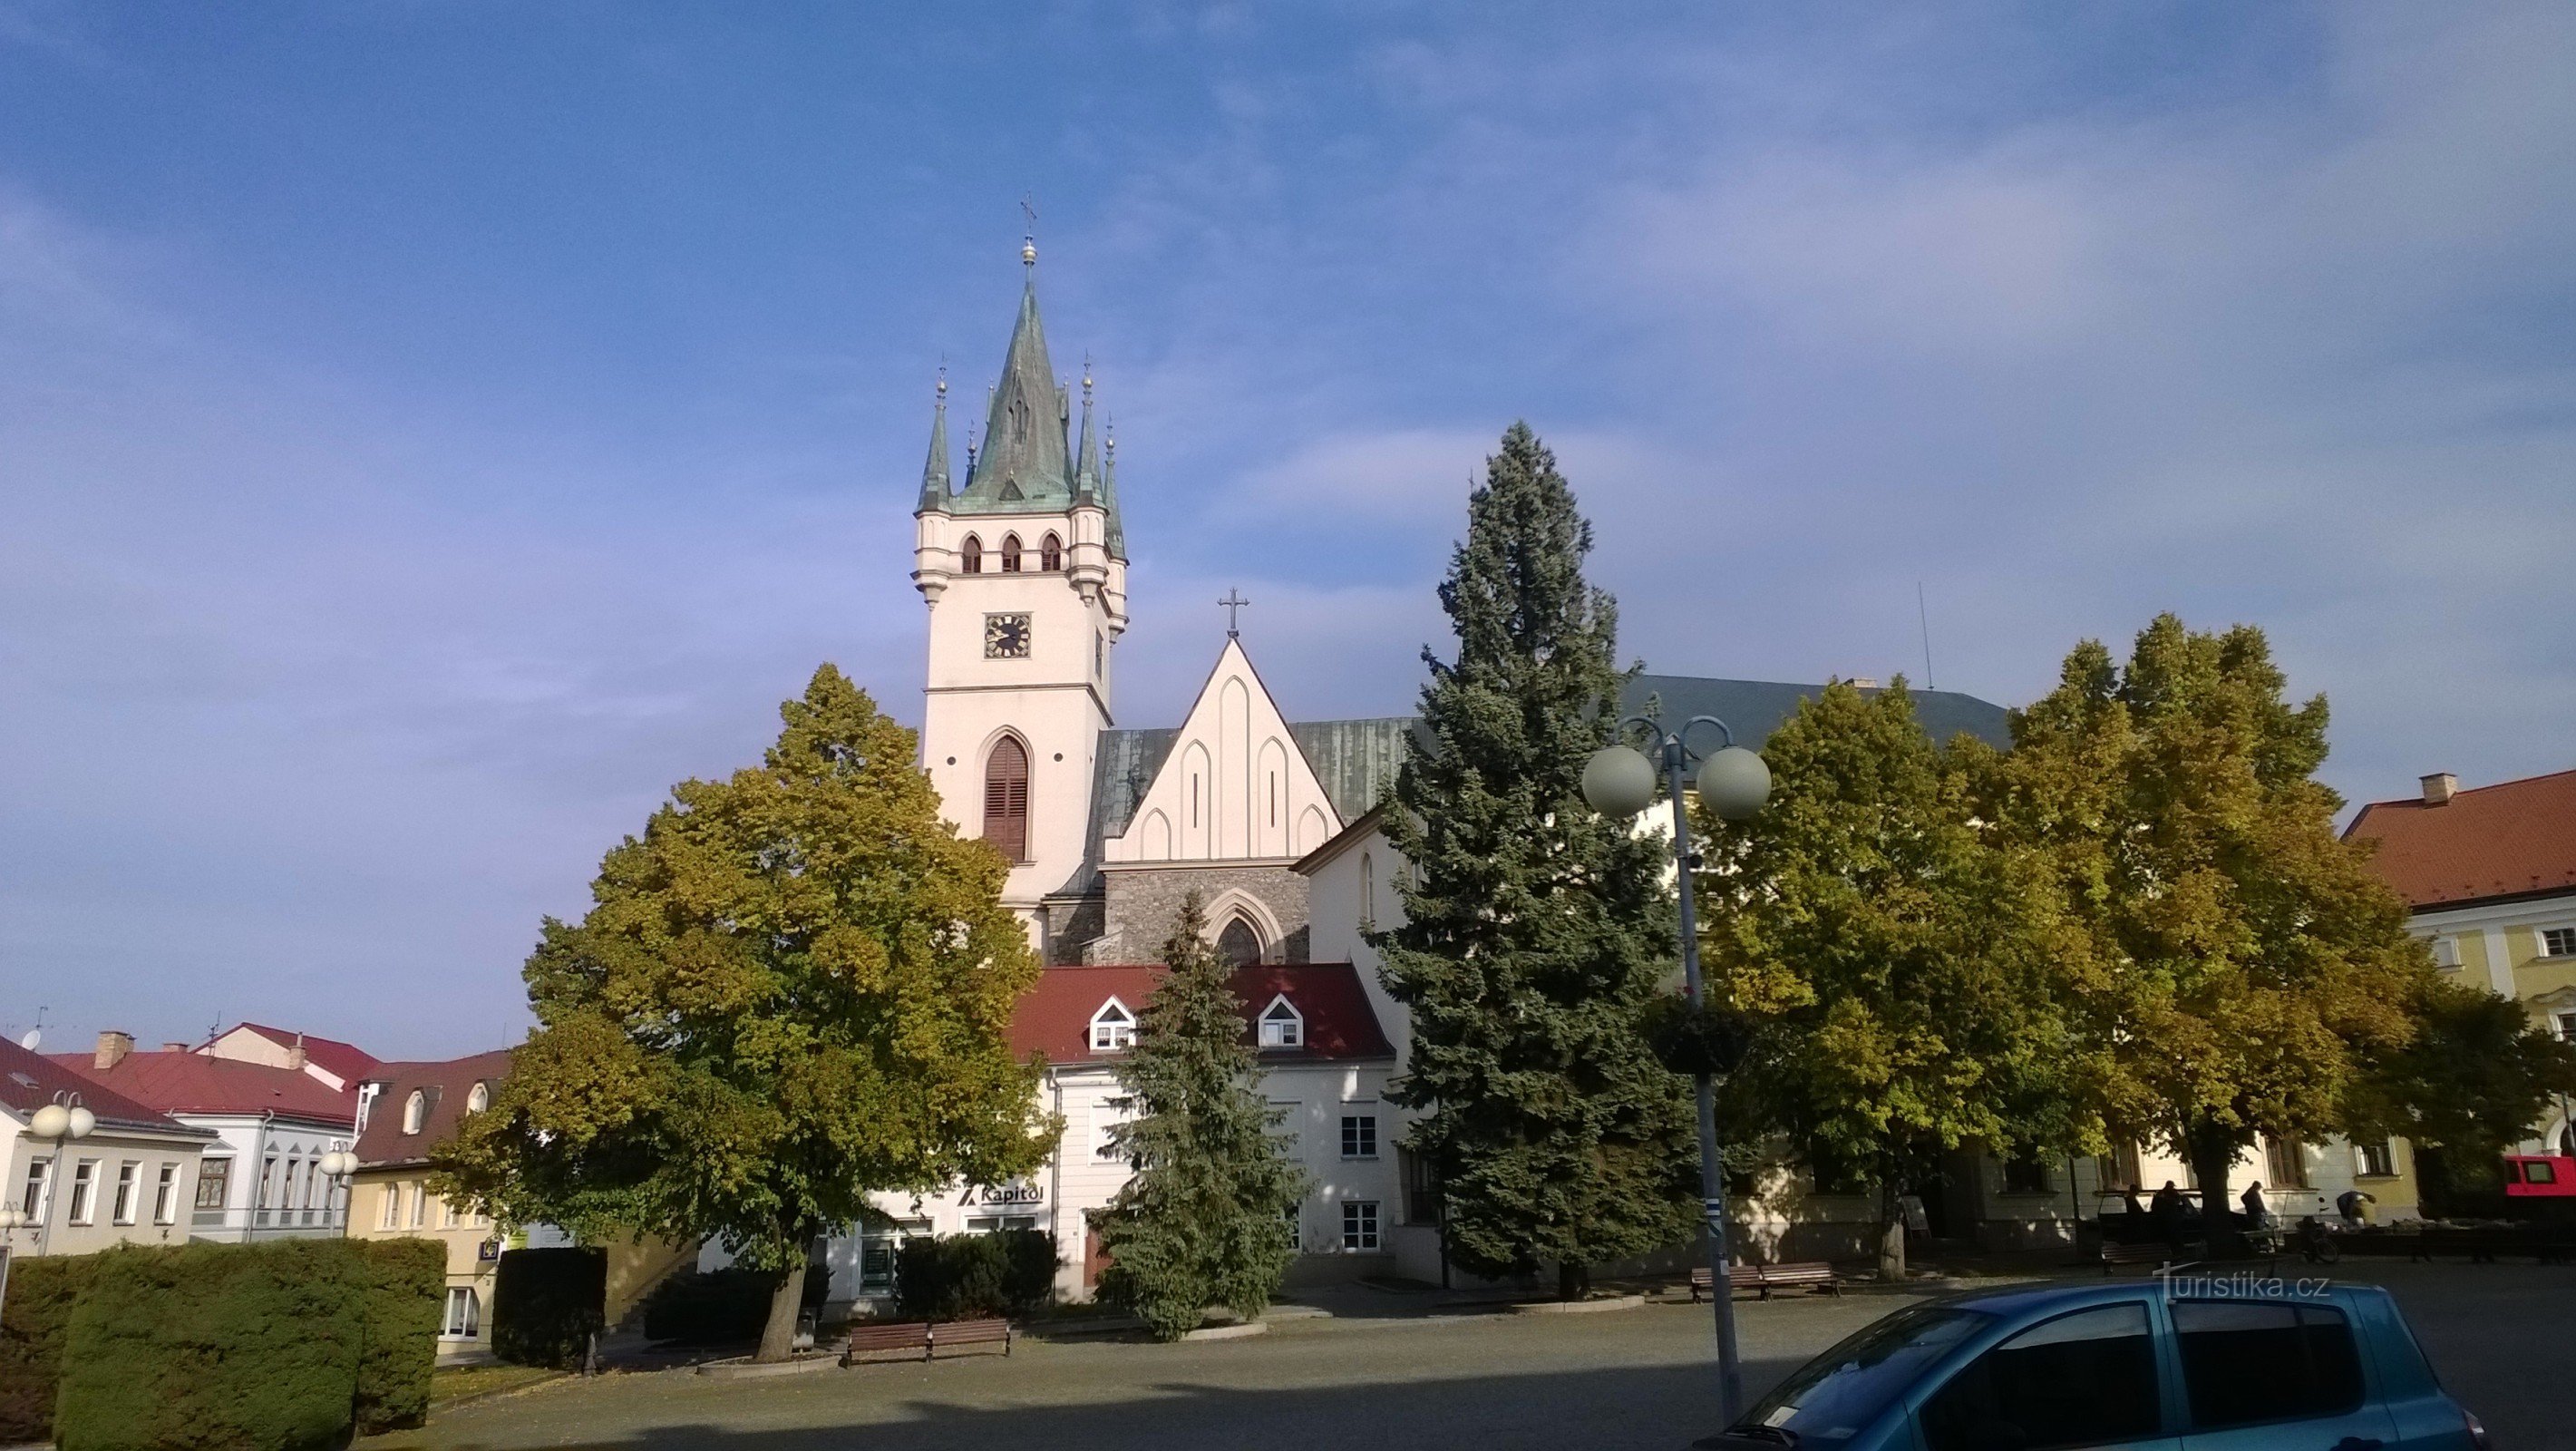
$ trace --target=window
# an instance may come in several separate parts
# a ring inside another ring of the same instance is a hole
[[[398,1228],[402,1187],[399,1183],[388,1182],[382,1186],[382,1199],[379,1228],[389,1231]]]
[[[1374,1159],[1378,1157],[1377,1119],[1374,1114],[1345,1114],[1341,1119],[1341,1157],[1348,1159]]]
[[[255,1207],[264,1211],[274,1204],[279,1191],[276,1181],[278,1162],[275,1156],[267,1156],[263,1160]]]
[[[301,1164],[299,1159],[289,1158],[286,1162],[279,1195],[279,1204],[282,1209],[292,1211],[300,1202],[298,1189]]]
[[[2102,1157],[2097,1164],[2097,1171],[2104,1185],[2109,1186],[2144,1188],[2140,1148],[2135,1142],[2123,1142],[2115,1146],[2112,1154]]]
[[[1134,1102],[1130,1096],[1101,1100],[1095,1107],[1092,1116],[1095,1145],[1095,1160],[1114,1161],[1123,1158],[1125,1151],[1118,1141],[1117,1129],[1132,1119]]]
[[[2374,1142],[2356,1144],[2357,1174],[2364,1177],[2391,1177],[2396,1173],[2391,1142],[2384,1139]]]
[[[442,1337],[454,1339],[472,1339],[480,1334],[480,1315],[479,1298],[474,1288],[458,1286],[448,1289]]]
[[[2438,967],[2448,970],[2460,967],[2461,961],[2458,940],[2454,937],[2445,935],[2432,938],[2430,944],[2433,957]]]
[[[30,1159],[19,1203],[22,1212],[39,1222],[48,1209],[46,1191],[51,1159],[39,1157]]]
[[[1374,930],[1376,911],[1376,877],[1372,853],[1364,851],[1360,863],[1362,895],[1362,904],[1360,925],[1363,931]]]
[[[1345,1252],[1375,1251],[1380,1248],[1379,1204],[1375,1201],[1355,1200],[1342,1202],[1342,1247]]]
[[[2342,1312],[2325,1306],[2258,1301],[2179,1301],[2170,1306],[2193,1420],[2198,1428],[2209,1429],[2347,1413],[2361,1404],[2362,1379],[2357,1347]]]
[[[1297,1100],[1270,1099],[1266,1102],[1269,1113],[1268,1134],[1280,1146],[1282,1154],[1293,1158],[1300,1153],[1302,1141],[1303,1104]]]
[[[1029,801],[1029,760],[1027,750],[1016,736],[1005,735],[993,746],[985,768],[983,836],[1010,862],[1026,861],[1027,824]]]
[[[1022,572],[1023,563],[1022,548],[1019,538],[1014,532],[1003,536],[1000,547],[1000,568],[1002,573],[1015,573]]]
[[[1219,934],[1216,945],[1219,956],[1231,966],[1242,967],[1256,965],[1262,960],[1262,946],[1260,934],[1247,918],[1238,913],[1231,918]]]
[[[1744,1420],[1782,1431],[1787,1445],[1834,1446],[1856,1436],[1957,1344],[1981,1332],[1993,1319],[1984,1313],[1933,1305],[1907,1307],[1858,1331],[1796,1371],[1751,1408]]]
[[[1929,1451],[1982,1451],[2007,1446],[2029,1451],[2141,1440],[2157,1434],[2160,1418],[2154,1349],[2144,1302],[2102,1306],[2045,1321],[1989,1350],[1955,1375],[1924,1404],[1919,1419]]]
[[[119,1168],[112,1209],[112,1224],[129,1225],[135,1223],[139,1207],[140,1173],[141,1164],[137,1161],[124,1161]]]
[[[2556,1185],[2556,1166],[2545,1159],[2533,1158],[2520,1161],[2521,1182],[2531,1185]]]
[[[965,538],[960,551],[960,572],[967,574],[979,574],[983,572],[983,549],[979,539],[971,534]]]
[[[423,1228],[426,1222],[426,1192],[424,1183],[416,1181],[410,1185],[410,1204],[409,1225],[413,1228]]]
[[[84,1159],[76,1161],[72,1182],[68,1213],[69,1223],[76,1225],[88,1225],[94,1222],[95,1194],[99,1161],[94,1159]]]
[[[965,1220],[965,1232],[972,1234],[988,1234],[1006,1230],[1035,1230],[1038,1221],[1034,1215],[973,1216]]]
[[[1049,532],[1043,539],[1040,549],[1040,569],[1044,572],[1059,572],[1063,567],[1061,542],[1055,533]]]
[[[424,1091],[415,1089],[406,1100],[403,1117],[402,1132],[407,1135],[415,1135],[421,1132],[424,1124],[427,1107],[427,1098]]]
[[[1286,1226],[1288,1247],[1293,1251],[1302,1252],[1302,1206],[1295,1202],[1284,1207],[1283,1218]]]
[[[1399,1145],[1397,1154],[1402,1197],[1403,1222],[1413,1224],[1437,1224],[1441,1219],[1440,1188],[1436,1171],[1430,1160]]]
[[[201,1163],[194,1204],[198,1211],[220,1211],[226,1207],[229,1195],[229,1181],[233,1162],[229,1157],[204,1159]]]
[[[2004,1192],[2022,1194],[2044,1194],[2052,1192],[2047,1163],[2035,1154],[2024,1152],[2011,1155],[2004,1164],[2003,1183]]]
[[[1303,1044],[1303,1019],[1282,994],[1264,1011],[1259,1023],[1258,1044],[1265,1048],[1296,1048]]]
[[[465,1109],[469,1114],[482,1112],[488,1107],[490,1098],[488,1084],[478,1081],[470,1089]]]
[[[1105,675],[1105,634],[1095,632],[1095,654],[1094,671],[1095,675]]]
[[[2576,1012],[2556,1014],[2555,1021],[2559,1036],[2563,1042],[2576,1043]]]
[[[1122,1051],[1134,1046],[1134,1016],[1114,998],[1103,1004],[1090,1021],[1090,1046],[1094,1052]]]
[[[1275,772],[1268,775],[1269,799],[1269,825],[1276,827],[1279,823],[1279,779]]]
[[[165,1163],[159,1167],[155,1194],[153,1219],[155,1224],[166,1225],[175,1223],[177,1215],[177,1183],[179,1167],[176,1163]]]
[[[2310,1188],[2304,1148],[2295,1137],[2268,1137],[2266,1143],[2266,1165],[2269,1176],[2269,1187],[2276,1189]]]
[[[457,1205],[453,1200],[442,1197],[440,1201],[441,1209],[441,1228],[453,1229],[461,1224],[461,1216]]]
[[[2576,928],[2553,928],[2544,930],[2542,934],[2543,954],[2551,957],[2576,956]]]

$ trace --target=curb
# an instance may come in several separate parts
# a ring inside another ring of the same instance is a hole
[[[704,1363],[694,1367],[694,1374],[720,1380],[750,1380],[819,1372],[839,1368],[841,1358],[836,1354],[818,1353],[810,1356],[777,1363],[760,1364],[745,1360],[729,1360]]]
[[[1265,1335],[1270,1328],[1268,1323],[1259,1320],[1237,1324],[1210,1326],[1186,1332],[1180,1337],[1183,1342],[1216,1341],[1237,1339]]]
[[[1510,1312],[1516,1315],[1561,1314],[1587,1314],[1639,1308],[1647,1302],[1642,1292],[1601,1299],[1573,1301],[1516,1302],[1509,1306]]]

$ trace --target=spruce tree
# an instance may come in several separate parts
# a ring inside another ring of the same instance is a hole
[[[1555,1265],[1561,1296],[1581,1294],[1591,1266],[1687,1240],[1696,1225],[1696,1148],[1684,1081],[1656,1060],[1640,1021],[1674,955],[1667,847],[1593,811],[1580,796],[1580,774],[1589,755],[1610,740],[1626,675],[1614,664],[1616,604],[1582,576],[1592,536],[1552,455],[1524,423],[1514,424],[1469,500],[1468,531],[1438,592],[1457,638],[1454,662],[1423,651],[1431,676],[1420,698],[1425,741],[1410,741],[1394,790],[1387,834],[1414,871],[1398,883],[1407,921],[1379,938],[1387,990],[1412,1013],[1410,1068],[1392,1096],[1423,1112],[1406,1139],[1442,1183],[1446,1252],[1454,1264],[1486,1277],[1521,1277]]]
[[[1135,1048],[1117,1072],[1138,1116],[1116,1129],[1112,1142],[1133,1164],[1136,1174],[1114,1199],[1101,1226],[1101,1245],[1114,1261],[1102,1279],[1102,1297],[1135,1310],[1158,1339],[1172,1340],[1201,1325],[1206,1307],[1219,1304],[1248,1320],[1270,1304],[1293,1254],[1286,1214],[1305,1193],[1304,1176],[1272,1135],[1278,1116],[1255,1086],[1258,1064],[1242,1004],[1230,987],[1231,970],[1206,939],[1203,903],[1192,891],[1163,953],[1169,970],[1138,1017]]]

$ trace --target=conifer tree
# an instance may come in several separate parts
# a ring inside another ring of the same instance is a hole
[[[1207,1307],[1220,1304],[1247,1321],[1268,1306],[1293,1254],[1286,1218],[1305,1193],[1305,1177],[1272,1134],[1279,1118],[1255,1085],[1258,1065],[1242,1004],[1230,987],[1231,970],[1207,940],[1203,903],[1192,891],[1162,952],[1169,970],[1138,1017],[1135,1046],[1117,1073],[1137,1115],[1113,1131],[1112,1143],[1136,1169],[1100,1223],[1101,1245],[1113,1260],[1102,1279],[1102,1297],[1135,1310],[1158,1339],[1172,1340],[1201,1325]]]
[[[998,1183],[1041,1164],[1054,1135],[1035,1110],[1036,1068],[1013,1057],[1005,1036],[1015,1002],[1039,972],[1021,925],[998,901],[1007,866],[990,844],[956,835],[916,760],[916,740],[828,663],[781,712],[785,728],[760,765],[719,781],[683,781],[637,837],[608,851],[581,923],[548,919],[524,973],[538,1026],[514,1055],[512,1074],[437,1155],[443,1191],[509,1223],[554,1222],[584,1234],[720,1240],[743,1266],[779,1273],[759,1358],[788,1356],[811,1243],[862,1216],[870,1192]]]
[[[1512,425],[1470,499],[1467,534],[1438,593],[1457,637],[1453,662],[1424,649],[1431,676],[1420,697],[1425,742],[1410,741],[1388,812],[1388,837],[1414,870],[1398,885],[1407,921],[1379,938],[1387,990],[1412,1013],[1410,1068],[1393,1096],[1425,1112],[1407,1135],[1441,1182],[1447,1254],[1457,1265],[1487,1277],[1518,1277],[1555,1265],[1560,1295],[1580,1295],[1592,1265],[1687,1240],[1696,1225],[1695,1144],[1685,1082],[1659,1063],[1642,1034],[1642,1016],[1673,956],[1666,846],[1590,809],[1579,792],[1587,757],[1610,740],[1626,675],[1615,665],[1616,604],[1582,576],[1592,536],[1553,457],[1524,422]]]

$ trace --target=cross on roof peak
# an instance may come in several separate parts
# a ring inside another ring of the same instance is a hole
[[[1240,597],[1238,589],[1230,586],[1228,596],[1216,602],[1221,608],[1227,609],[1228,617],[1227,635],[1229,639],[1239,638],[1239,610],[1253,602]]]

